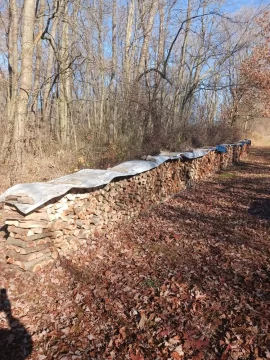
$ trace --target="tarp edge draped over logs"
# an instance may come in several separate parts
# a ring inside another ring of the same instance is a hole
[[[143,160],[135,160],[122,163],[108,170],[86,169],[46,182],[42,182],[18,184],[10,188],[0,196],[0,202],[8,203],[15,206],[18,210],[24,214],[28,214],[51,200],[63,196],[73,189],[93,189],[104,186],[117,178],[123,178],[136,175],[153,169],[167,161],[179,159],[186,159],[190,160],[205,156],[211,151],[226,152],[226,146],[232,146],[250,144],[251,140],[240,140],[237,144],[224,144],[202,149],[196,149],[185,152],[163,152],[157,156],[148,156]]]

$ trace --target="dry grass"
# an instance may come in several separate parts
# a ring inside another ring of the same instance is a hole
[[[76,164],[77,158],[70,152],[66,151],[62,151],[54,155],[44,154],[36,156],[29,154],[26,155],[24,159],[23,167],[15,172],[16,174],[12,172],[10,164],[5,164],[1,166],[0,179],[0,193],[4,192],[10,187],[18,183],[41,182],[45,182],[72,172],[76,171]]]
[[[64,148],[56,141],[49,140],[45,136],[41,139],[36,139],[36,144],[32,144],[27,148],[27,152],[24,156],[23,167],[20,169],[15,168],[11,163],[1,164],[0,179],[0,193],[4,192],[10,187],[18,183],[41,182],[45,182],[74,172],[84,168],[93,168],[106,169],[125,161],[133,159],[139,159],[144,155],[155,154],[159,153],[162,149],[174,151],[184,151],[191,148],[196,148],[208,145],[213,145],[224,142],[233,142],[238,140],[242,136],[237,129],[229,126],[225,123],[218,123],[211,126],[204,124],[194,124],[180,128],[173,134],[163,134],[162,139],[153,135],[146,141],[132,132],[112,142],[100,134],[95,134],[89,137],[87,129],[78,135],[76,146],[72,143],[68,148]]]
[[[247,138],[248,136],[251,140],[252,138],[252,143],[254,146],[263,147],[269,147],[270,145],[270,118],[258,118],[260,119],[255,119],[253,123],[251,125],[250,123],[250,128],[247,133]]]
[[[270,129],[269,129],[268,133],[267,131],[264,132],[254,131],[251,132],[249,137],[252,139],[252,143],[254,146],[263,147],[269,147],[270,145],[270,132],[268,135],[269,130],[270,131]],[[270,128],[270,125],[269,127]]]

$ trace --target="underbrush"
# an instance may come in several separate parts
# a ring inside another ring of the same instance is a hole
[[[122,134],[118,134],[118,138],[111,139],[106,135],[106,131],[98,133],[82,128],[77,135],[76,141],[71,141],[69,145],[64,147],[56,140],[47,139],[46,137],[36,140],[36,144],[28,146],[24,155],[23,164],[22,168],[17,168],[8,161],[1,165],[0,180],[0,192],[2,193],[8,188],[18,183],[41,182],[45,182],[77,171],[84,168],[92,168],[105,169],[110,168],[122,162],[134,159],[141,159],[143,155],[154,155],[159,154],[161,150],[180,151],[221,143],[238,141],[241,136],[240,131],[236,128],[228,126],[226,123],[218,123],[210,126],[205,124],[191,124],[179,127],[177,131],[172,132],[168,131],[161,136],[155,136],[155,131],[147,135],[141,133],[139,129]]]

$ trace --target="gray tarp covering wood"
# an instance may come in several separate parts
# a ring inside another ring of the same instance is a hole
[[[136,175],[153,169],[165,162],[171,160],[184,158],[189,159],[193,159],[201,157],[205,155],[210,151],[216,150],[216,147],[206,149],[198,149],[186,152],[164,152],[157,156],[147,156],[145,160],[135,160],[122,163],[110,169],[106,170],[84,169],[72,174],[68,175],[46,182],[18,184],[10,188],[0,196],[0,202],[6,202],[17,207],[18,210],[25,214],[27,214],[41,206],[52,199],[62,196],[73,189],[92,189],[106,185],[116,178],[126,177]],[[23,194],[33,199],[33,204],[20,203],[16,201],[6,199],[7,196]]]
[[[114,179],[124,177],[136,175],[152,169],[171,159],[180,159],[181,156],[191,158],[199,157],[207,154],[210,150],[202,150],[199,154],[190,152],[178,154],[172,153],[171,156],[167,155],[149,156],[144,160],[135,160],[122,163],[108,170],[84,169],[72,174],[68,175],[46,182],[18,184],[10,188],[0,196],[0,202],[6,202],[17,207],[18,210],[25,214],[27,214],[41,206],[50,200],[64,195],[72,189],[92,189],[106,185]],[[6,196],[15,195],[19,194],[25,194],[34,200],[34,204],[25,204],[10,200],[6,200]]]

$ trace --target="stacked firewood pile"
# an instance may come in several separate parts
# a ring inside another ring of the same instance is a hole
[[[57,235],[57,233],[48,228],[50,223],[48,217],[47,212],[45,208],[40,211],[36,211],[30,214],[25,216],[17,211],[16,208],[5,204],[4,210],[5,222],[8,226],[7,228],[9,235],[6,241],[6,254],[8,262],[15,264],[26,270],[36,270],[42,262],[43,265],[53,262],[53,258],[58,254],[53,252],[53,240]]]
[[[74,190],[59,199],[53,199],[40,208],[27,215],[23,215],[13,206],[6,203],[4,207],[4,216],[7,227],[8,235],[6,242],[6,254],[7,262],[17,265],[25,270],[36,271],[53,262],[59,255],[66,256],[70,254],[81,246],[86,244],[90,247],[94,237],[103,232],[108,231],[117,224],[128,220],[151,206],[163,201],[172,195],[177,193],[194,182],[207,177],[234,162],[238,161],[240,157],[245,155],[248,149],[248,145],[244,145],[241,149],[239,146],[229,147],[227,152],[222,154],[212,151],[206,156],[191,160],[174,160],[168,161],[154,169],[128,178],[116,180],[97,190],[92,189]],[[24,194],[18,194],[19,201],[32,201]]]

